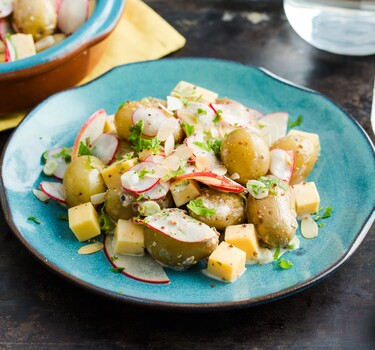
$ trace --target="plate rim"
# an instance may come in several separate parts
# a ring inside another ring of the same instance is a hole
[[[0,184],[1,204],[5,218],[11,230],[19,240],[32,255],[51,270],[68,281],[72,283],[96,294],[107,298],[136,306],[142,306],[157,309],[200,311],[213,311],[238,309],[257,305],[283,298],[304,290],[309,287],[314,285],[330,275],[341,267],[354,253],[363,241],[371,227],[375,219],[375,206],[370,212],[348,248],[340,258],[326,269],[318,274],[300,283],[273,293],[237,301],[227,301],[208,303],[188,303],[166,302],[155,299],[140,298],[115,292],[109,290],[92,284],[74,276],[48,260],[45,256],[30,244],[25,238],[14,222],[12,217],[8,199],[7,190],[4,183],[3,165],[6,152],[19,127],[32,117],[39,109],[51,99],[70,91],[83,88],[91,84],[94,84],[103,77],[127,66],[151,64],[161,60],[152,60],[126,64],[115,67],[111,69],[102,75],[83,85],[77,86],[57,93],[49,97],[31,110],[9,137],[2,150],[0,161]],[[375,148],[370,138],[360,124],[339,105],[328,97],[316,91],[299,85],[282,78],[262,67],[246,64],[231,60],[212,58],[182,57],[184,58],[166,58],[162,60],[167,62],[176,61],[212,61],[241,66],[260,71],[267,77],[292,87],[310,93],[315,94],[325,99],[339,109],[359,130],[362,136],[367,140],[367,144],[374,153],[373,158],[375,158]]]

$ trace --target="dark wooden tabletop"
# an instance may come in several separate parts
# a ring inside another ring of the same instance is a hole
[[[346,264],[327,279],[300,293],[272,303],[234,311],[201,313],[166,312],[135,307],[101,298],[64,280],[36,261],[13,235],[0,210],[0,349],[114,349],[118,348],[135,349],[239,349],[261,348],[299,349],[304,348],[375,349],[374,265],[375,229],[374,225],[362,244]],[[189,0],[147,0],[149,4],[181,32],[187,39],[186,47],[171,57],[191,56],[224,58],[248,64],[262,66],[282,77],[325,94],[339,104],[359,122],[374,141],[370,123],[370,116],[374,75],[374,57],[347,57],[326,53],[309,46],[289,27],[280,0],[257,1],[253,0]],[[10,131],[0,133],[0,149],[10,135]]]

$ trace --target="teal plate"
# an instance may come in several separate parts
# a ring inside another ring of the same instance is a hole
[[[242,307],[272,300],[300,291],[327,276],[344,263],[360,245],[374,220],[375,166],[373,145],[360,126],[333,102],[318,93],[288,83],[259,68],[246,66],[237,63],[211,59],[165,59],[156,61],[126,65],[114,69],[89,84],[60,93],[49,98],[33,110],[15,131],[3,153],[1,173],[1,198],[7,221],[21,242],[42,262],[69,280],[100,294],[122,301],[151,306],[193,309],[218,309]],[[113,114],[124,100],[138,100],[145,96],[165,97],[179,80],[185,80],[217,92],[222,96],[228,96],[262,112],[287,111],[294,118],[301,114],[304,118],[300,129],[320,135],[322,150],[320,158],[308,180],[316,182],[323,206],[330,206],[334,208],[332,216],[325,220],[317,238],[308,240],[301,237],[301,249],[286,254],[286,258],[295,264],[290,270],[281,270],[274,264],[259,266],[249,266],[244,276],[231,285],[211,280],[200,272],[198,265],[185,272],[166,271],[172,283],[165,285],[158,285],[139,282],[110,271],[110,265],[102,252],[91,255],[78,255],[77,251],[83,244],[78,242],[70,231],[67,222],[58,219],[58,215],[66,215],[66,210],[56,203],[45,204],[37,200],[31,192],[43,180],[41,158],[43,151],[60,145],[71,146],[75,136],[86,119],[99,108],[105,108],[108,113]],[[30,215],[40,219],[41,225],[26,220]]]

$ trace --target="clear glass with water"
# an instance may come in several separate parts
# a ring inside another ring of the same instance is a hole
[[[361,56],[375,54],[375,0],[311,0],[284,0],[284,9],[288,20],[294,30],[305,40],[312,45],[320,49],[330,52],[346,55],[354,55]]]

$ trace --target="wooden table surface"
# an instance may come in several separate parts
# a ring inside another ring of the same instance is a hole
[[[348,262],[330,277],[301,293],[264,305],[228,312],[190,313],[158,311],[134,307],[101,298],[67,282],[36,261],[13,235],[0,211],[0,349],[118,349],[224,349],[277,348],[299,349],[304,348],[375,349],[374,265],[375,231],[374,225],[362,244]],[[147,0],[149,4],[187,38],[186,47],[172,56],[216,57],[234,60],[247,64],[262,66],[282,77],[325,94],[339,104],[361,124],[374,141],[370,125],[370,116],[374,75],[374,57],[345,57],[323,52],[310,46],[297,36],[287,23],[281,1],[221,0],[189,0]],[[0,137],[1,149],[11,132],[1,132]]]

